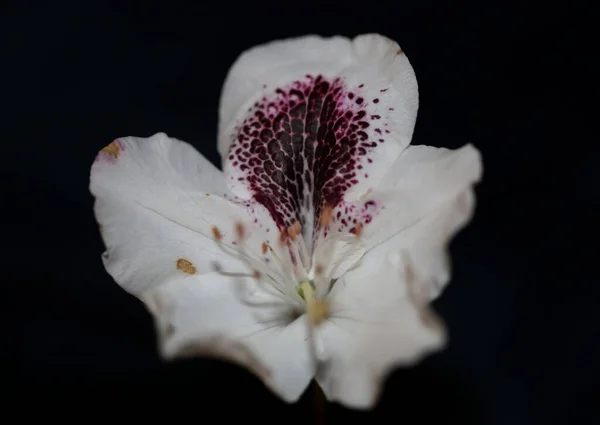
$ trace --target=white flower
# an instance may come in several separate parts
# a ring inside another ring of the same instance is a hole
[[[375,405],[382,381],[395,366],[412,364],[445,344],[444,328],[428,306],[450,279],[446,248],[449,238],[470,219],[474,201],[472,186],[480,179],[481,163],[477,150],[469,145],[457,150],[410,145],[418,106],[417,81],[408,60],[395,42],[378,35],[363,35],[354,39],[306,37],[269,43],[243,53],[229,72],[221,97],[218,148],[223,158],[223,174],[191,146],[161,133],[146,139],[133,137],[119,138],[101,151],[91,169],[91,191],[96,198],[95,211],[107,249],[103,256],[106,269],[121,286],[144,301],[156,318],[161,352],[166,358],[201,355],[216,356],[237,362],[253,371],[271,390],[290,403],[298,399],[314,376],[329,399],[357,409]]]

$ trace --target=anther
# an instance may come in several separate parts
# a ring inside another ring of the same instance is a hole
[[[281,245],[284,245],[287,241],[289,237],[288,230],[289,229],[285,229],[281,231],[281,232],[279,241]]]
[[[329,204],[325,204],[325,205],[321,214],[320,221],[320,227],[323,228],[329,225],[332,215],[332,208]]]
[[[363,225],[362,223],[359,223],[354,227],[353,232],[358,239],[360,237],[362,233]]]
[[[235,229],[237,237],[239,241],[243,241],[245,238],[245,228],[243,224],[244,223],[238,222],[235,225]]]
[[[213,238],[217,241],[221,241],[222,239],[222,235],[218,228],[215,226],[210,230],[212,230]]]
[[[301,226],[299,221],[297,220],[296,220],[293,225],[288,228],[287,231],[292,241],[294,241],[297,235],[300,234],[301,230]]]

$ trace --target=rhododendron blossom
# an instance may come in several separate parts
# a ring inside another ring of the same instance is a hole
[[[474,207],[473,185],[480,179],[482,165],[478,151],[469,144],[456,150],[410,145],[418,107],[417,81],[407,57],[395,42],[379,35],[364,35],[354,38],[309,36],[269,43],[245,51],[233,65],[224,84],[219,111],[218,148],[223,160],[222,173],[188,144],[160,133],[148,138],[126,137],[115,140],[99,153],[91,169],[91,191],[95,197],[95,212],[105,244],[104,265],[117,283],[143,301],[155,317],[161,354],[168,359],[185,356],[216,356],[236,362],[251,370],[274,392],[289,403],[298,399],[314,377],[328,399],[355,408],[371,408],[376,403],[383,380],[394,367],[413,364],[446,344],[444,326],[428,305],[450,280],[447,245],[452,236],[469,221]]]

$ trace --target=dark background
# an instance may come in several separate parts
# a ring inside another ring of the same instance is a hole
[[[194,360],[165,364],[158,359],[151,318],[141,303],[120,289],[103,270],[100,257],[103,248],[92,213],[92,199],[88,191],[89,168],[97,151],[118,136],[148,136],[159,131],[190,142],[216,164],[217,107],[221,85],[230,65],[244,49],[270,40],[309,33],[353,35],[376,31],[397,40],[412,62],[420,85],[420,110],[413,142],[454,148],[470,141],[482,151],[485,169],[474,220],[451,244],[455,277],[435,306],[449,327],[451,346],[412,369],[399,370],[390,378],[379,407],[371,413],[356,413],[328,404],[327,422],[499,424],[599,424],[600,288],[594,272],[599,259],[595,235],[599,213],[597,148],[588,146],[598,132],[587,135],[583,98],[589,90],[583,58],[597,54],[583,46],[589,36],[581,14],[573,14],[565,6],[522,2],[363,1],[359,3],[310,1],[185,3],[173,0],[164,2],[85,1],[77,2],[2,2],[0,18],[5,112],[2,116],[4,236],[8,254],[3,272],[8,289],[8,311],[23,319],[19,383],[30,411],[43,413],[47,419],[74,417],[87,420],[105,412],[117,420],[124,410],[144,419],[168,412],[172,419],[202,423],[240,420],[285,423],[314,422],[310,390],[297,405],[283,405],[246,371],[217,361]],[[17,369],[5,362],[3,374],[11,377]]]

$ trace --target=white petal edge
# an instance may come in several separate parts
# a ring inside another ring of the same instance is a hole
[[[450,262],[447,252],[447,246],[453,236],[471,220],[475,206],[474,185],[481,180],[482,164],[479,150],[468,144],[456,150],[426,146],[411,146],[404,151],[382,181],[380,186],[372,190],[366,198],[359,202],[358,210],[368,202],[374,201],[376,205],[373,220],[363,228],[361,238],[364,242],[368,251],[383,244],[385,252],[393,250],[409,250],[415,266],[418,270],[430,299],[437,297],[450,279]]]
[[[397,42],[378,34],[364,34],[351,39],[339,36],[325,37],[313,35],[274,41],[254,47],[242,53],[229,70],[222,91],[220,100],[218,149],[222,157],[224,173],[235,175],[231,184],[231,190],[243,199],[249,199],[251,195],[243,184],[238,184],[236,171],[228,166],[227,155],[236,127],[243,121],[252,105],[275,88],[303,78],[306,74],[321,75],[327,78],[343,76],[349,88],[354,90],[361,86],[360,96],[368,102],[376,98],[378,103],[368,103],[368,114],[378,115],[389,122],[385,134],[369,134],[372,141],[383,137],[387,142],[374,148],[371,162],[364,161],[362,174],[369,174],[368,181],[358,177],[359,183],[351,187],[344,196],[347,201],[354,201],[367,190],[367,185],[375,185],[404,148],[409,144],[412,136],[418,108],[418,84],[412,67]],[[372,126],[365,132],[370,133],[375,130]]]
[[[428,146],[410,146],[400,156],[382,180],[380,185],[372,189],[357,205],[357,209],[362,209],[361,205],[375,201],[375,206],[372,221],[364,226],[361,237],[368,250],[380,244],[413,225],[480,181],[482,173],[482,165],[480,153],[473,145],[468,144],[458,149],[453,150]],[[347,205],[342,204],[336,209],[344,209]],[[465,209],[466,214],[471,213]]]
[[[385,254],[379,248],[365,255],[360,265],[346,274],[336,282],[328,299],[331,317],[318,330],[321,367],[316,378],[328,399],[355,409],[371,409],[376,405],[383,384],[389,373],[397,367],[413,365],[432,352],[441,349],[446,341],[445,330],[441,322],[429,308],[419,291],[419,277],[413,269],[409,254],[396,252]]]
[[[409,251],[416,271],[420,277],[420,284],[424,286],[423,290],[428,300],[432,300],[439,297],[451,278],[451,260],[448,250],[451,240],[460,230],[464,228],[471,219],[475,208],[475,197],[473,189],[467,189],[418,221],[418,222],[389,239],[381,245],[383,252],[396,250]]]
[[[235,238],[235,222],[248,224],[250,238],[246,242],[248,254],[258,256],[263,241],[268,240],[267,227],[272,230],[271,237],[275,237],[276,228],[266,210],[257,204],[249,209],[233,203],[223,197],[227,190],[221,173],[190,145],[159,132],[148,138],[126,137],[116,140],[99,153],[91,169],[90,190],[95,198],[95,212],[106,248],[103,258],[106,269],[123,288],[138,296],[174,276],[205,273],[214,270],[215,262],[229,271],[249,271],[245,265],[224,254],[213,239],[212,227],[216,226],[221,230],[224,242],[230,245]],[[255,217],[258,224],[253,223]]]
[[[147,295],[152,298],[151,304],[156,306],[155,314],[162,356],[168,359],[187,357],[207,356],[225,359],[245,367],[261,379],[270,390],[289,403],[297,401],[308,385],[313,376],[313,365],[307,340],[308,328],[303,316],[292,319],[288,304],[284,304],[264,291],[250,278],[234,279],[214,273],[173,279]]]

